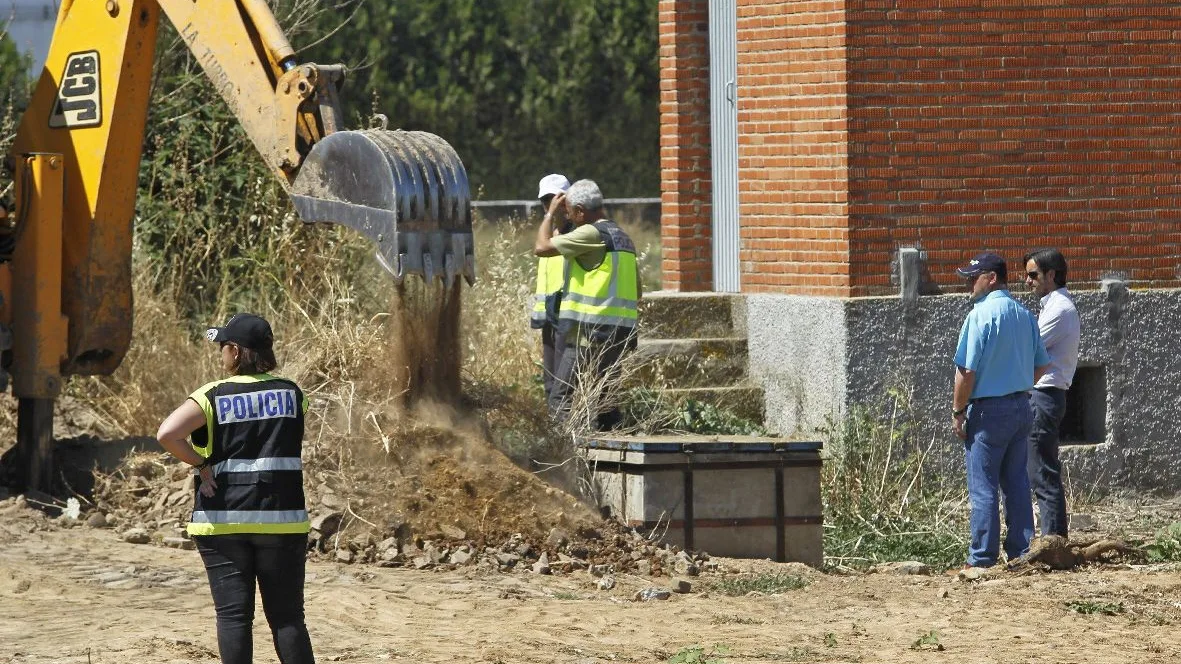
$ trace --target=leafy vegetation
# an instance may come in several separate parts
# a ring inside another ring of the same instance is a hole
[[[927,466],[930,457],[939,447],[935,440],[919,441],[918,417],[912,412],[909,393],[900,389],[891,390],[880,408],[856,410],[840,423],[832,422],[825,432],[828,457],[823,467],[822,490],[825,512],[825,554],[830,564],[862,568],[883,561],[915,560],[946,568],[962,562],[965,549],[965,486],[961,475],[932,471]]]
[[[1174,562],[1181,561],[1181,522],[1175,522],[1157,531],[1154,540],[1142,546],[1149,562]]]
[[[808,580],[800,576],[781,573],[768,573],[752,576],[739,576],[720,579],[712,583],[712,588],[728,596],[742,596],[752,592],[757,592],[765,594],[774,594],[801,589],[808,585]]]
[[[725,664],[724,656],[730,654],[730,648],[723,644],[716,644],[711,648],[707,649],[699,645],[688,646],[680,650],[666,661],[670,664]]]
[[[1092,615],[1096,614],[1112,616],[1124,613],[1125,609],[1123,603],[1115,603],[1087,600],[1073,600],[1065,602],[1065,606],[1074,612],[1082,614]]]
[[[347,112],[358,120],[378,109],[390,117],[392,127],[431,131],[449,140],[464,160],[475,188],[490,198],[523,198],[542,175],[554,171],[597,180],[607,196],[653,196],[659,189],[659,88],[657,14],[656,0],[601,0],[590,4],[581,0],[409,0],[393,3],[364,2],[351,8],[355,12],[337,33],[309,51],[319,61],[343,62],[352,69],[344,96]],[[339,20],[339,13],[323,21]]]
[[[939,634],[935,630],[932,630],[920,636],[910,645],[910,649],[915,650],[927,650],[942,651],[946,648],[940,641]]]

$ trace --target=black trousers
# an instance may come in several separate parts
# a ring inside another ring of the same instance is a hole
[[[553,386],[558,369],[558,365],[565,347],[565,339],[563,335],[558,334],[556,327],[546,323],[541,329],[542,337],[543,362],[542,366],[543,376],[543,384],[546,397],[548,403],[553,392]]]
[[[217,618],[218,647],[223,664],[251,664],[253,655],[252,626],[254,616],[256,583],[261,594],[264,612],[271,630],[276,651],[282,664],[314,664],[311,642],[304,621],[304,576],[307,542],[307,534],[260,535],[256,533],[194,537],[208,575]]]

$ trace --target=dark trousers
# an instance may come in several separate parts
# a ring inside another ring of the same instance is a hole
[[[553,391],[553,386],[558,367],[565,344],[564,336],[559,334],[553,325],[546,324],[541,328],[543,361],[542,368],[544,390],[548,404]]]
[[[1039,507],[1040,519],[1040,528],[1042,535],[1058,535],[1066,537],[1068,533],[1068,521],[1065,496],[1062,480],[1062,469],[1059,457],[1059,444],[1060,426],[1066,410],[1066,391],[1058,388],[1043,388],[1033,390],[1030,394],[1030,404],[1035,415],[1029,441],[1027,470],[1031,485]]]
[[[303,610],[304,576],[307,542],[307,534],[260,535],[254,534],[194,536],[208,576],[217,618],[218,645],[223,664],[251,664],[253,655],[252,626],[254,617],[256,581],[262,597],[263,609],[272,632],[275,648],[282,664],[315,664]]]
[[[569,419],[573,408],[587,409],[591,411],[587,413],[591,425],[597,431],[608,431],[614,429],[622,420],[622,414],[617,406],[602,408],[601,403],[604,390],[619,379],[619,362],[629,345],[629,336],[620,336],[607,342],[588,345],[582,345],[570,342],[562,350],[549,400],[550,414],[562,421]],[[579,395],[580,403],[574,403],[579,384],[586,385]]]

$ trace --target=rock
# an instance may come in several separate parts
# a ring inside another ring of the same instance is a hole
[[[397,538],[391,537],[381,540],[376,546],[378,553],[384,553],[392,548],[397,553],[398,545]]]
[[[195,549],[195,545],[192,540],[181,537],[171,537],[163,537],[163,544],[167,547],[187,550],[191,550]]]
[[[401,556],[401,555],[396,545],[382,550],[379,549],[377,555],[378,559],[385,562],[392,562],[398,560]]]
[[[345,548],[336,549],[335,560],[346,564],[353,562],[354,555],[349,549]]]
[[[1093,515],[1082,513],[1073,513],[1068,516],[1069,529],[1077,531],[1086,531],[1096,529],[1096,523]]]
[[[633,601],[668,600],[671,596],[670,591],[663,589],[654,587],[650,587],[636,592],[633,596]]]
[[[599,579],[597,585],[600,590],[611,590],[616,586],[616,582],[613,576],[607,575]]]
[[[323,506],[335,511],[338,510],[344,510],[347,505],[346,501],[340,497],[332,493],[327,493],[322,495],[320,501]]]
[[[937,597],[941,599],[947,599],[950,595],[950,591],[946,588],[941,588],[937,593]]]
[[[322,538],[327,538],[336,533],[339,528],[343,518],[343,513],[336,511],[330,511],[318,515],[312,518],[310,522],[310,528],[317,533]]]
[[[466,531],[451,525],[444,524],[440,526],[440,530],[444,537],[453,540],[462,540],[466,539]]]
[[[986,568],[974,567],[971,567],[958,571],[957,578],[963,581],[974,581],[985,577],[988,571]]]
[[[88,516],[85,522],[88,527],[95,528],[105,528],[108,524],[106,516],[101,512],[94,512]]]
[[[544,553],[539,558],[537,562],[532,565],[532,572],[540,574],[547,575],[552,573],[549,561],[548,554]]]
[[[902,562],[888,562],[875,565],[870,569],[870,573],[880,573],[900,575],[930,575],[932,571],[929,565],[916,561],[904,561]]]
[[[461,549],[451,553],[449,560],[452,563],[458,565],[467,565],[471,560],[473,555],[469,552]]]
[[[150,536],[146,529],[138,528],[133,528],[124,532],[120,538],[125,542],[136,544],[146,544],[150,542]]]
[[[432,568],[436,564],[427,556],[421,555],[413,558],[412,563],[415,568],[421,570]]]
[[[612,573],[615,570],[613,565],[600,564],[598,565],[590,565],[587,569],[592,576],[599,577]]]
[[[673,568],[677,574],[687,576],[695,576],[699,575],[700,571],[698,567],[694,562],[678,556],[674,561]]]
[[[636,573],[643,576],[650,576],[652,572],[652,565],[650,561],[646,560],[641,560],[636,563]]]
[[[495,557],[500,567],[507,569],[513,568],[521,559],[519,555],[512,553],[498,553]]]
[[[569,541],[569,535],[560,529],[555,527],[550,530],[546,540],[546,545],[555,549],[562,547]]]
[[[691,592],[692,586],[688,580],[682,579],[678,579],[673,582],[672,591],[681,594],[687,594]]]

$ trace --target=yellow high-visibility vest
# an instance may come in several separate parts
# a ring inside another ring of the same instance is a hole
[[[567,260],[565,287],[560,313],[562,331],[567,332],[577,326],[581,335],[592,341],[608,341],[620,333],[628,333],[636,327],[639,292],[637,260],[635,248],[629,236],[613,221],[604,220],[594,223],[604,243],[606,251],[604,258],[598,265],[588,270],[576,260]]]
[[[548,257],[542,257],[538,259],[536,283],[533,304],[530,314],[531,328],[540,329],[544,327],[547,319],[546,312],[546,302],[547,298],[563,288],[565,259],[562,255]]]

